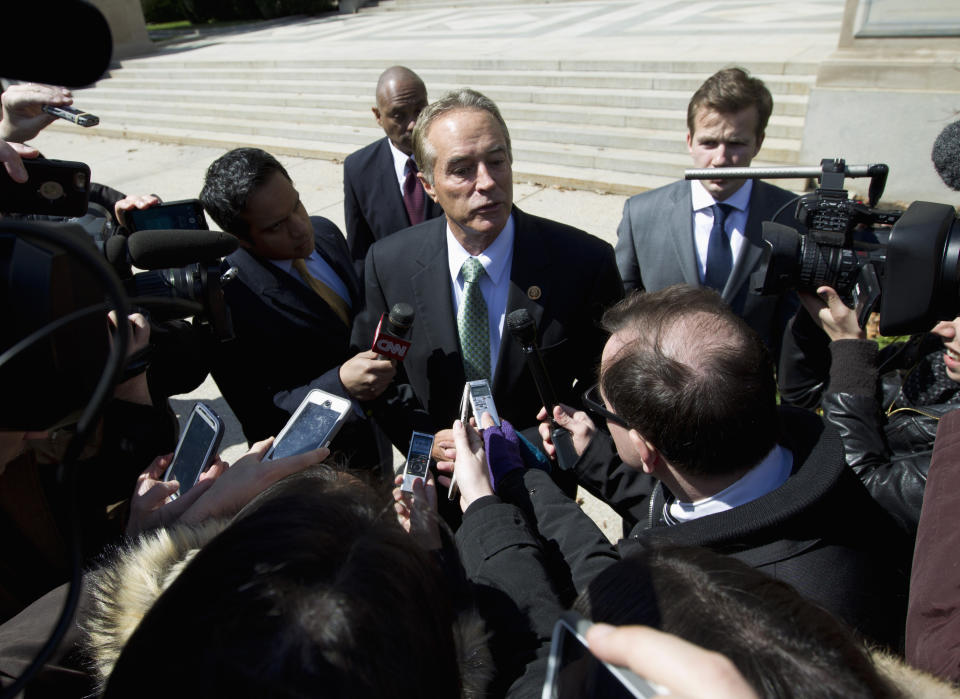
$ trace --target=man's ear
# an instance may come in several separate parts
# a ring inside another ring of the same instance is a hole
[[[754,155],[755,158],[759,153],[761,149],[765,136],[765,132],[761,132],[757,140],[756,149]]]
[[[373,113],[378,124],[382,127],[381,118],[381,113],[378,107],[375,106],[371,108],[372,113]]]
[[[418,172],[417,175],[418,179],[422,185],[426,194],[431,198],[434,202],[439,203],[437,199],[436,192],[435,188],[430,184],[424,176],[422,172]]]
[[[692,154],[692,137],[693,137],[692,133],[688,131],[686,135],[686,144],[689,152]]]
[[[642,463],[641,467],[644,473],[650,474],[654,474],[657,468],[662,462],[662,458],[655,446],[634,429],[629,429],[628,436],[632,445],[636,450],[641,459]]]

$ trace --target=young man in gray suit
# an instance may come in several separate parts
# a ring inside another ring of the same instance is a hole
[[[680,181],[634,196],[626,202],[618,231],[617,262],[627,290],[655,291],[679,282],[715,288],[729,304],[759,335],[777,357],[786,323],[800,305],[794,292],[778,296],[761,296],[750,293],[750,277],[758,266],[763,248],[762,222],[769,219],[795,195],[761,180],[708,180]],[[747,167],[760,150],[773,103],[771,94],[762,81],[735,67],[717,72],[701,85],[689,102],[687,144],[695,168]],[[796,225],[789,207],[778,220],[787,225]]]

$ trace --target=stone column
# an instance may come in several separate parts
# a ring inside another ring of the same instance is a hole
[[[113,60],[119,60],[131,56],[149,52],[152,48],[146,29],[144,16],[141,7],[140,0],[90,0],[93,5],[97,7],[107,20],[113,37]]]

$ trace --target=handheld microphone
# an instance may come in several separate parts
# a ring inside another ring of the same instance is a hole
[[[137,267],[149,270],[182,267],[199,262],[208,262],[228,255],[238,248],[239,242],[236,236],[219,231],[197,230],[143,230],[131,234],[127,239],[127,251],[131,262]]]
[[[944,183],[953,190],[960,191],[960,120],[946,125],[937,138],[933,146],[931,157],[937,171]]]
[[[378,357],[383,360],[389,360],[393,359],[401,362],[404,360],[411,343],[406,339],[411,329],[414,317],[414,310],[408,303],[395,303],[388,314],[382,314],[376,330],[371,350],[378,353]]]
[[[569,470],[576,463],[578,456],[573,445],[571,433],[557,423],[553,417],[553,411],[558,402],[551,382],[536,342],[537,329],[535,322],[526,309],[521,308],[511,312],[506,316],[506,321],[512,335],[519,342],[543,405],[546,410],[553,428],[551,432],[551,440],[555,447],[558,466],[563,470]]]

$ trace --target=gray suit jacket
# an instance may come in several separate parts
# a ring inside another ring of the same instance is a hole
[[[627,291],[636,290],[656,291],[674,284],[700,285],[693,231],[691,183],[686,181],[680,181],[636,195],[627,200],[619,227],[616,249],[617,263]],[[786,324],[799,307],[799,300],[794,292],[778,296],[761,296],[750,293],[750,277],[759,265],[763,248],[762,221],[771,219],[775,212],[795,195],[790,192],[758,180],[754,182],[745,234],[745,240],[721,297],[758,333],[777,358]],[[777,220],[787,225],[796,225],[789,209]]]

